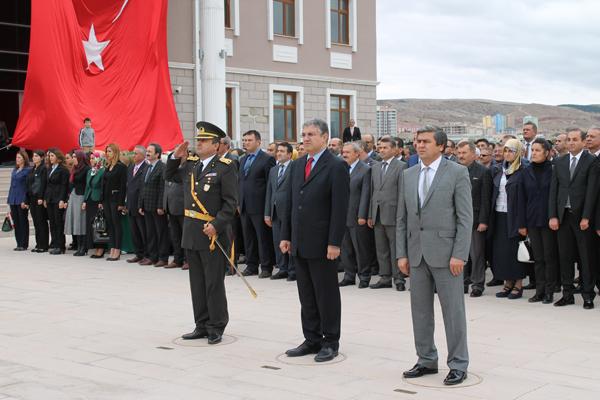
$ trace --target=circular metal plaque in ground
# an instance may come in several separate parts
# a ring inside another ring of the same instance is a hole
[[[404,382],[412,385],[430,388],[442,388],[446,389],[461,388],[473,386],[480,384],[483,380],[482,377],[476,374],[469,372],[466,380],[462,384],[451,386],[444,385],[443,381],[449,370],[444,370],[440,369],[438,374],[426,375],[422,377],[418,378],[411,378],[409,379],[403,378]]]
[[[276,357],[276,360],[284,364],[290,365],[309,366],[314,366],[329,365],[339,363],[346,360],[346,355],[340,352],[337,357],[330,361],[326,362],[315,362],[314,358],[316,354],[313,354],[301,357],[288,357],[284,352]]]
[[[214,345],[209,345],[206,338],[197,339],[191,340],[185,340],[180,337],[174,339],[172,342],[177,345],[188,347],[211,347],[227,345],[231,344],[237,341],[237,337],[229,335],[223,335],[221,343]]]

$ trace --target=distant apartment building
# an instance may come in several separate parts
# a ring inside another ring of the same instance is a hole
[[[377,136],[380,137],[386,135],[391,135],[396,136],[398,132],[397,114],[397,110],[387,106],[377,106]]]
[[[507,119],[505,115],[498,113],[492,117],[492,118],[496,133],[500,134],[501,133],[507,128]]]
[[[447,135],[450,139],[455,140],[460,140],[464,139],[469,140],[475,140],[485,136],[485,130],[481,126],[475,125],[468,125],[461,123],[451,123],[440,126],[441,128]]]
[[[310,118],[320,118],[329,122],[331,137],[339,137],[353,118],[364,133],[376,133],[376,2],[361,0],[224,0],[222,23],[217,15],[208,14],[219,8],[215,0],[178,0],[169,2],[168,44],[171,76],[176,105],[186,137],[190,137],[194,130],[193,122],[205,117],[207,106],[223,101],[223,114],[217,121],[233,140],[239,142],[243,133],[256,128],[263,136],[263,142],[283,141],[300,142],[302,124]],[[214,78],[224,80],[223,93],[206,94],[205,85],[213,85]],[[214,63],[224,63],[207,76],[203,68],[213,68],[208,56],[218,54]],[[211,49],[211,38],[224,45],[222,49]],[[221,24],[221,29],[202,27],[205,22],[209,24]]]
[[[494,127],[493,120],[491,115],[487,115],[483,117],[482,121],[483,125],[483,129],[490,129]]]

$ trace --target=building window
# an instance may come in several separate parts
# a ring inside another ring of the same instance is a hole
[[[273,91],[273,123],[274,141],[280,141],[297,142],[297,132],[296,99],[297,92],[293,92]]]
[[[225,21],[225,27],[228,28],[232,28],[231,19],[231,0],[224,0]]]
[[[295,0],[273,0],[273,28],[275,34],[294,37],[295,35]]]
[[[227,135],[231,138],[233,138],[233,88],[229,87],[226,90],[226,119],[227,123],[226,130]]]
[[[350,38],[349,29],[350,22],[349,19],[349,0],[330,0],[330,12],[331,34],[331,42],[339,44],[349,44],[349,36]]]
[[[330,132],[332,138],[341,138],[344,128],[349,126],[350,114],[350,96],[344,95],[331,95],[330,100]]]

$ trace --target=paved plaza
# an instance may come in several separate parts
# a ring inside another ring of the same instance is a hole
[[[531,400],[597,399],[600,394],[600,310],[583,311],[580,298],[577,305],[558,309],[550,305],[528,304],[525,298],[515,301],[496,299],[490,289],[479,299],[466,298],[471,362],[467,387],[443,388],[441,383],[447,371],[409,383],[402,379],[402,371],[411,367],[415,361],[408,292],[400,293],[390,290],[342,288],[342,323],[341,356],[328,365],[315,365],[309,357],[292,361],[280,356],[285,350],[302,342],[296,283],[249,278],[259,295],[253,300],[238,277],[228,277],[226,281],[230,318],[223,345],[208,347],[201,342],[180,344],[178,336],[193,329],[192,314],[187,272],[76,257],[13,252],[14,239],[0,238],[0,399],[205,399],[209,400],[258,399],[264,400],[329,399],[514,399]],[[446,349],[440,310],[438,306],[436,339],[441,359],[440,368],[445,368]]]

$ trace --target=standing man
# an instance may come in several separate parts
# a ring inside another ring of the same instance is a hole
[[[144,216],[139,213],[139,201],[140,195],[144,182],[148,165],[145,160],[146,156],[146,147],[139,145],[134,147],[133,163],[128,166],[127,181],[126,207],[128,211],[132,240],[135,252],[135,257],[127,260],[128,263],[139,263],[144,262],[144,265],[150,265],[151,261],[149,260],[146,245],[146,226]]]
[[[305,340],[301,345],[285,352],[290,357],[295,357],[318,353],[315,357],[316,362],[330,361],[338,355],[341,320],[341,304],[337,273],[337,262],[344,233],[348,205],[349,189],[349,177],[347,165],[344,161],[332,155],[327,149],[329,134],[327,123],[319,119],[313,119],[303,124],[302,136],[307,155],[291,163],[290,180],[290,202],[282,223],[282,239],[280,246],[282,253],[290,252],[294,258],[301,309],[302,328]]]
[[[465,166],[468,170],[471,188],[473,215],[473,225],[472,230],[469,261],[466,266],[464,275],[465,279],[465,294],[468,289],[468,284],[470,281],[472,290],[470,296],[473,297],[480,297],[484,291],[485,285],[486,235],[489,224],[492,192],[493,184],[491,171],[480,163],[476,162],[476,147],[473,143],[466,141],[461,141],[458,145],[458,160],[460,164]]]
[[[405,378],[414,378],[438,372],[438,354],[434,342],[434,292],[436,288],[442,311],[448,348],[448,365],[450,370],[443,383],[447,385],[461,384],[467,377],[468,362],[467,334],[463,287],[463,267],[468,258],[473,220],[471,200],[471,190],[468,171],[464,166],[448,161],[442,156],[448,138],[440,128],[426,127],[418,131],[416,144],[421,163],[405,171],[398,206],[397,247],[398,266],[403,273],[411,276],[411,309],[415,344],[418,360],[414,367],[403,374]]]
[[[366,151],[369,157],[376,161],[381,161],[381,158],[375,149],[375,141],[373,135],[369,134],[364,134],[362,140],[366,146]]]
[[[458,162],[457,156],[455,155],[456,149],[456,143],[452,140],[448,139],[446,147],[444,153],[446,158],[451,161],[456,162]]]
[[[402,171],[406,168],[406,164],[395,157],[396,149],[396,142],[390,136],[384,136],[380,141],[378,149],[383,160],[372,167],[371,178],[371,197],[368,221],[368,226],[374,230],[380,278],[378,282],[371,285],[371,289],[392,288],[392,276],[397,291],[405,291],[405,278],[399,272],[396,261],[396,235],[397,209],[400,185],[402,178]]]
[[[567,135],[564,133],[562,133],[557,135],[554,139],[554,148],[557,154],[556,158],[566,155],[570,152],[569,151],[567,147]]]
[[[367,220],[369,212],[369,205],[371,190],[371,168],[359,159],[361,148],[361,142],[349,142],[343,145],[343,157],[349,167],[350,180],[349,187],[349,203],[346,221],[346,227],[341,250],[341,258],[345,273],[339,287],[355,285],[357,273],[359,277],[359,288],[365,288],[369,286],[371,275],[369,253],[366,248],[369,242]]]
[[[275,158],[277,144],[274,142],[270,143],[269,144],[267,147],[266,153],[270,156],[274,158]]]
[[[237,175],[231,160],[217,157],[219,139],[227,135],[220,128],[207,122],[201,122],[196,137],[196,156],[188,156],[188,142],[184,142],[175,149],[173,157],[167,162],[166,179],[182,183],[184,188],[184,201],[185,213],[182,243],[189,265],[190,282],[195,324],[195,331],[181,336],[185,340],[208,338],[208,344],[217,344],[221,342],[223,333],[229,319],[224,281],[227,262],[216,241],[228,252],[231,246],[231,225],[237,204]]]
[[[341,139],[337,138],[331,138],[329,141],[328,148],[331,153],[335,156],[337,157],[341,157],[342,148],[343,144]]]
[[[563,297],[553,304],[557,306],[574,305],[574,261],[578,259],[580,266],[580,275],[584,310],[594,308],[595,267],[592,263],[593,238],[592,225],[597,194],[597,169],[595,156],[584,150],[586,133],[578,128],[571,128],[567,133],[567,143],[569,154],[560,158],[555,161],[550,189],[549,210],[549,228],[557,232],[561,277],[563,288]]]
[[[243,276],[258,275],[259,259],[262,270],[258,278],[267,278],[271,276],[275,260],[271,229],[264,223],[264,211],[266,195],[266,188],[270,170],[275,164],[275,159],[260,149],[261,141],[261,134],[255,130],[251,130],[243,134],[243,145],[246,155],[240,160],[239,183],[239,201],[240,213],[243,231],[245,254],[247,258],[247,265]]]
[[[491,168],[492,166],[493,161],[492,156],[492,152],[491,147],[486,147],[480,150],[479,163],[486,168]]]
[[[239,169],[239,158],[237,155],[230,152],[231,148],[231,140],[228,136],[224,136],[226,137],[221,138],[220,143],[218,150],[218,154],[219,158],[226,158],[234,161],[234,165],[236,168],[236,170]]]
[[[353,141],[361,140],[361,133],[359,128],[355,126],[355,122],[354,119],[350,119],[349,122],[349,126],[344,129],[342,138],[344,143],[348,142]]]
[[[79,146],[84,152],[88,153],[94,150],[95,146],[95,131],[91,126],[92,122],[90,118],[86,117],[83,122],[84,122],[84,128],[80,129],[79,136]]]
[[[164,268],[177,268],[188,269],[189,267],[185,262],[185,255],[181,244],[183,232],[184,214],[184,189],[182,184],[177,182],[165,179],[163,201],[163,208],[168,218],[169,231],[174,257],[174,261],[170,263]]]
[[[160,144],[151,143],[146,150],[146,157],[148,165],[144,178],[143,186],[140,193],[138,213],[145,217],[148,259],[139,263],[142,265],[153,265],[156,267],[163,267],[168,265],[168,260],[170,247],[170,243],[168,233],[168,221],[163,207],[164,185],[164,165],[160,159],[162,151]]]
[[[537,136],[537,125],[532,122],[528,122],[523,125],[522,131],[523,137],[523,144],[524,158],[530,161],[531,155],[531,148],[535,139]]]
[[[586,148],[591,154],[597,156],[595,157],[600,157],[600,127],[593,127],[588,130],[586,137]]]
[[[288,142],[282,142],[277,145],[276,155],[277,159],[277,165],[270,170],[269,178],[267,186],[264,217],[265,224],[272,228],[273,234],[273,241],[276,259],[276,263],[279,270],[276,274],[272,275],[270,279],[282,279],[286,278],[290,281],[295,280],[295,271],[288,253],[282,253],[279,247],[281,240],[281,232],[282,216],[286,214],[286,208],[289,203],[290,167],[293,148]]]

